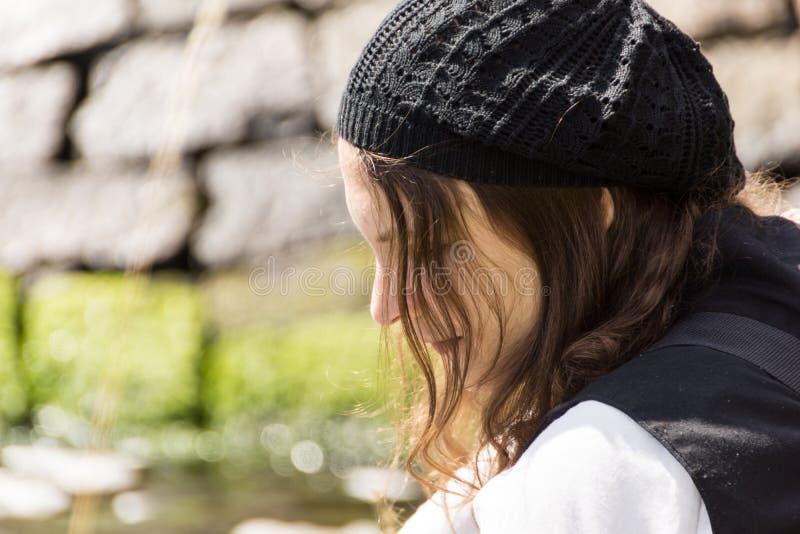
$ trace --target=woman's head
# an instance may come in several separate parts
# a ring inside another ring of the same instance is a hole
[[[420,342],[431,344],[435,351],[449,357],[466,354],[469,348],[474,357],[460,359],[465,389],[475,391],[492,378],[490,371],[498,369],[497,360],[520,349],[526,342],[543,298],[547,297],[551,288],[541,285],[531,245],[532,240],[513,218],[490,217],[486,210],[493,199],[470,186],[468,182],[407,167],[401,183],[376,180],[365,165],[364,153],[340,138],[337,146],[342,169],[348,210],[354,223],[374,252],[376,271],[371,294],[370,312],[377,323],[387,327],[402,320],[402,306]],[[613,218],[613,205],[609,191],[603,187],[585,191],[586,200],[595,207],[598,193],[605,231]],[[404,252],[407,256],[407,284],[402,296],[398,282],[400,257]],[[401,232],[405,233],[408,250],[402,251]],[[506,188],[506,195],[514,197],[520,191]],[[503,197],[496,197],[495,208],[502,208]],[[396,221],[401,209],[404,216],[400,225]],[[527,210],[537,209],[536,204],[525,204]]]
[[[689,196],[678,202],[674,196],[634,187],[529,187],[482,184],[440,175],[400,160],[361,149],[336,136],[348,207],[353,221],[375,253],[376,269],[371,305],[372,316],[383,328],[398,324],[419,369],[422,387],[415,389],[417,408],[406,429],[413,442],[406,466],[413,472],[417,460],[431,473],[449,475],[469,461],[468,457],[488,444],[497,451],[497,471],[515,462],[523,445],[549,409],[656,341],[682,310],[709,272],[712,248],[694,237],[696,219],[715,206],[736,202],[734,189],[716,192],[713,197]],[[428,351],[426,341],[456,340]],[[476,425],[463,425],[466,418]]]
[[[409,414],[411,444],[406,466],[418,479],[431,484],[436,473],[449,477],[488,445],[496,453],[491,475],[514,463],[549,409],[656,341],[706,284],[714,252],[714,233],[696,236],[696,222],[716,206],[740,202],[746,174],[736,154],[729,104],[698,44],[642,1],[588,1],[402,0],[382,22],[351,71],[341,102],[335,128],[350,213],[375,252],[377,268],[371,313],[382,326],[398,324],[420,372],[421,387],[410,386],[418,410]],[[455,340],[431,355],[425,340]],[[434,476],[417,473],[416,465]]]

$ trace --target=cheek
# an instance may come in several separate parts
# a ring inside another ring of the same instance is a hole
[[[494,354],[500,343],[500,320],[504,319],[502,349],[504,353],[526,336],[534,324],[538,304],[535,287],[539,287],[535,272],[528,262],[524,261],[514,264],[510,261],[501,267],[486,267],[461,278],[459,290],[469,293],[465,301],[470,322],[476,337],[474,342],[479,348],[479,354]]]

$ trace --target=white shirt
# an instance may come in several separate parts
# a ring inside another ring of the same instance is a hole
[[[440,534],[452,532],[441,504],[446,498],[456,534],[506,534],[510,533],[551,534],[712,534],[705,505],[689,474],[662,444],[622,411],[598,401],[591,400],[578,403],[549,425],[526,450],[516,464],[489,480],[470,502],[461,503],[458,496],[437,492],[417,509],[400,530],[398,534]],[[458,474],[469,475],[466,468]]]

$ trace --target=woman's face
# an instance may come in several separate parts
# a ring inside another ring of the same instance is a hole
[[[483,254],[492,259],[494,265],[479,269],[480,274],[465,278],[457,276],[451,277],[454,290],[471,292],[485,290],[485,282],[490,279],[499,284],[496,294],[500,299],[501,310],[507,319],[500,359],[522,341],[535,321],[542,290],[533,260],[513,247],[491,229],[481,211],[474,193],[462,180],[455,180],[457,186],[463,193],[466,223],[474,242],[459,241],[448,254],[454,261],[449,272],[455,273],[458,261],[476,261]],[[371,315],[377,323],[388,326],[399,319],[398,291],[386,290],[383,279],[393,280],[398,267],[391,264],[386,234],[391,230],[391,218],[383,206],[376,206],[364,181],[363,171],[358,162],[356,149],[349,143],[338,140],[339,162],[343,176],[347,207],[354,224],[375,253],[376,270],[371,297]],[[465,388],[475,389],[478,381],[489,368],[500,341],[500,327],[486,299],[468,297],[464,300],[473,334],[471,352],[472,356],[466,377]],[[467,342],[456,323],[457,337],[449,339],[441,339],[425,327],[424,320],[415,320],[419,337],[441,354]],[[409,313],[413,319],[420,310],[411,294],[408,298]],[[432,288],[423,284],[421,290],[431,292]]]

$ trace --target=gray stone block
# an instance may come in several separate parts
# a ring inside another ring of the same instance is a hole
[[[310,42],[312,53],[317,121],[323,128],[330,128],[335,122],[339,101],[349,74],[361,51],[382,20],[397,2],[390,0],[356,2],[341,9],[330,10],[321,15],[313,25]]]
[[[130,30],[133,22],[134,12],[130,3],[126,0],[25,0],[0,2],[0,34],[3,44],[0,48],[0,69],[13,68],[89,48],[119,38]]]
[[[148,263],[169,257],[180,250],[190,230],[196,206],[194,183],[183,173],[163,178],[151,178],[141,170],[110,168],[48,168],[11,171],[7,168],[0,172],[0,267],[15,271],[29,270],[39,265],[69,266],[81,262],[94,268],[124,268],[132,264]]]
[[[209,41],[199,54],[187,78],[193,82],[188,84],[179,82],[184,61],[184,39],[177,37],[148,38],[131,43],[105,56],[91,72],[90,94],[71,120],[70,131],[79,151],[90,159],[139,158],[153,154],[164,143],[165,126],[176,120],[183,133],[180,149],[187,151],[238,142],[251,135],[253,123],[268,124],[270,119],[306,124],[301,118],[311,116],[311,92],[303,39],[306,24],[303,17],[289,12],[272,10],[249,23],[223,26]],[[263,128],[255,129],[261,135],[269,134]],[[182,109],[185,113],[176,116],[170,114]]]
[[[750,33],[788,24],[791,16],[787,3],[782,0],[649,0],[649,4],[696,40],[701,40],[710,36],[716,36],[731,32]]]
[[[276,141],[254,147],[213,152],[200,164],[200,180],[210,199],[210,206],[198,230],[193,236],[192,250],[195,256],[205,264],[216,265],[251,259],[276,252],[285,247],[347,232],[354,233],[347,211],[335,150],[329,140],[317,140],[312,137],[295,137]]]
[[[714,71],[729,99],[733,117],[736,123],[734,128],[737,150],[745,166],[749,169],[777,164],[786,161],[796,161],[800,156],[800,33],[788,38],[775,37],[750,40],[729,39],[704,52],[714,66]]]
[[[0,74],[0,157],[0,164],[18,164],[27,162],[47,160],[57,153],[62,144],[64,136],[63,129],[68,114],[74,102],[78,81],[76,71],[67,64],[59,63],[50,66]]]
[[[196,14],[203,0],[137,0],[137,26],[145,30],[185,30],[192,26]],[[253,13],[270,5],[280,3],[282,0],[227,0],[227,14]]]

